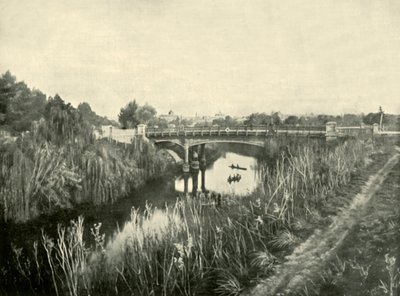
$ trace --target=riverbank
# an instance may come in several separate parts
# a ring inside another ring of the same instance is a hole
[[[369,207],[370,211],[375,207],[369,201],[374,195],[377,190],[386,191],[383,186],[393,182],[393,174],[398,166],[398,154],[391,157],[387,162],[388,154],[374,154],[374,162],[354,181],[352,188],[345,187],[345,196],[340,192],[328,206],[319,219],[314,220],[313,234],[294,248],[290,255],[281,257],[283,263],[278,265],[271,276],[244,295],[363,295],[367,295],[365,291],[354,294],[349,292],[359,290],[363,282],[346,279],[351,289],[336,288],[332,273],[321,273],[331,260],[340,264],[333,266],[336,273],[341,273],[338,269],[343,268],[343,261],[336,257],[338,261],[333,260],[338,250],[357,249],[354,245],[354,235],[359,221],[365,214],[365,208]],[[394,191],[396,187],[391,184],[389,191]],[[376,256],[372,256],[368,259],[377,260]]]
[[[0,210],[1,218],[7,221],[23,222],[31,220],[42,214],[50,214],[61,209],[73,208],[81,204],[101,205],[114,203],[119,199],[124,197],[133,190],[142,186],[145,182],[162,176],[167,169],[168,162],[161,156],[157,154],[155,148],[150,144],[137,139],[125,148],[106,141],[95,140],[90,132],[88,136],[80,141],[66,141],[62,143],[56,143],[48,141],[38,132],[22,136],[13,143],[1,145],[2,154],[0,160],[0,193],[2,197],[0,201]],[[42,124],[47,126],[46,121]]]
[[[43,236],[41,244],[48,247],[43,253],[40,275],[48,279],[48,285],[40,286],[40,290],[50,292],[56,290],[63,294],[70,294],[69,290],[73,288],[75,295],[101,293],[111,295],[118,291],[119,295],[137,293],[141,295],[204,294],[237,295],[243,291],[244,287],[255,284],[262,278],[268,276],[279,261],[279,257],[293,249],[303,236],[307,236],[313,226],[312,221],[316,224],[332,219],[319,211],[332,200],[336,190],[352,190],[346,186],[365,168],[365,159],[373,151],[361,142],[343,143],[332,150],[325,150],[315,155],[306,148],[290,159],[278,160],[277,171],[271,172],[263,190],[245,198],[234,198],[224,197],[222,208],[215,208],[205,201],[189,199],[180,201],[166,211],[160,211],[149,208],[142,214],[133,210],[130,219],[110,243],[106,245],[99,225],[94,227],[94,236],[89,242],[78,238],[85,237],[82,220],[76,220],[69,229],[60,227],[57,232],[58,242],[55,246],[47,236]],[[66,282],[59,279],[70,278],[71,274],[60,266],[58,262],[68,262],[83,272],[73,272],[74,282]],[[35,274],[35,260],[29,260],[30,274]],[[73,258],[63,257],[65,247],[69,248]],[[68,237],[73,241],[77,240],[77,245],[69,245]],[[21,282],[17,286],[21,286],[25,279],[20,275]],[[57,276],[52,279],[52,269]],[[80,261],[72,260],[77,255]],[[37,284],[37,279],[30,279]],[[68,236],[63,236],[64,230]]]
[[[399,246],[400,236],[399,186],[400,182],[400,162],[390,170],[385,180],[371,200],[359,214],[359,219],[356,225],[351,229],[341,245],[335,252],[334,256],[325,262],[325,267],[320,270],[320,276],[316,277],[311,281],[304,281],[303,295],[307,296],[322,295],[347,295],[362,296],[366,295],[377,296],[389,295],[393,296],[400,295],[400,250]]]

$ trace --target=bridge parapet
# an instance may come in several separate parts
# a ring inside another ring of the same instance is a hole
[[[267,136],[281,134],[287,134],[310,135],[321,136],[325,134],[326,130],[325,126],[268,126],[240,126],[230,127],[212,126],[208,127],[204,126],[198,127],[187,127],[165,128],[148,128],[146,131],[146,137],[151,138],[176,137],[190,137],[213,136]]]
[[[146,134],[146,125],[144,124],[138,124],[136,130],[136,135],[141,136],[145,136]]]
[[[335,122],[329,122],[324,126],[299,126],[291,125],[269,126],[264,125],[225,127],[219,126],[181,127],[169,128],[149,128],[143,124],[139,124],[136,129],[120,129],[116,127],[106,126],[102,126],[102,133],[97,136],[100,138],[106,138],[127,144],[131,142],[134,137],[138,136],[150,139],[154,142],[172,142],[184,145],[183,139],[189,140],[190,146],[195,145],[214,142],[237,142],[254,144],[259,145],[265,141],[265,138],[277,136],[320,137],[324,137],[329,140],[338,137],[349,136],[353,137],[364,136],[400,136],[400,131],[391,131],[389,132],[380,130],[378,123],[371,126],[364,125],[343,127],[337,126]]]

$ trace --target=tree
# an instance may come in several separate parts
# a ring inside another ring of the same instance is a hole
[[[271,116],[265,113],[253,113],[249,115],[249,116],[244,122],[245,125],[268,125],[272,123]]]
[[[29,130],[33,121],[40,119],[43,115],[43,113],[46,103],[46,96],[38,90],[32,90],[22,81],[17,83],[14,75],[13,77],[8,70],[0,79],[0,123],[6,124],[15,132],[21,132]]]
[[[126,106],[120,109],[120,114],[119,112],[118,119],[120,124],[123,129],[129,128],[133,128],[137,126],[140,123],[137,117],[137,116],[136,112],[139,106],[138,105],[136,101],[136,100],[129,102]]]
[[[85,102],[78,104],[77,110],[83,117],[86,120],[92,125],[98,127],[102,125],[114,125],[113,121],[109,120],[108,118],[97,115],[91,108],[89,104]]]
[[[319,125],[325,125],[326,123],[334,120],[334,117],[329,115],[321,114],[322,115],[318,115],[316,119],[316,124]]]
[[[224,126],[228,127],[233,126],[237,126],[238,124],[237,120],[228,115],[224,118],[219,118],[215,119],[212,121],[212,125]]]
[[[154,119],[157,112],[155,108],[146,103],[144,106],[140,107],[136,110],[136,117],[139,123],[149,124],[150,120]]]
[[[149,127],[168,128],[168,121],[166,119],[162,118],[153,117],[148,123],[147,123]]]
[[[361,124],[362,120],[361,116],[356,114],[344,114],[341,119],[341,125],[346,126],[358,126]]]
[[[70,103],[65,103],[57,93],[54,98],[50,97],[45,108],[44,116],[44,120],[39,121],[36,127],[36,133],[37,137],[41,137],[54,144],[58,145],[77,144],[81,146],[81,148],[85,145],[90,145],[94,139],[93,136],[93,127],[82,115],[79,111],[74,108]]]
[[[13,77],[9,71],[7,71],[0,79],[0,122],[1,124],[5,123],[9,104],[10,99],[15,95],[15,90],[13,87],[15,83],[16,79],[14,75]]]
[[[280,117],[278,112],[274,112],[271,117],[272,124],[276,125],[280,125],[282,122],[281,118]]]
[[[379,114],[381,113],[369,113],[363,117],[363,122],[368,125],[373,125],[375,123],[379,123],[381,115]]]
[[[8,112],[7,120],[14,130],[18,132],[21,132],[29,130],[33,121],[38,120],[42,117],[45,109],[46,103],[46,97],[43,93],[38,90],[31,91],[24,83],[17,83],[17,90],[16,94],[10,101]]]
[[[78,105],[77,109],[84,117],[88,119],[94,116],[92,115],[95,114],[92,110],[90,106],[87,102],[83,102]]]
[[[181,118],[177,117],[176,119],[170,122],[170,124],[174,124],[176,126],[191,126],[193,123],[194,122],[190,119],[185,118]]]
[[[285,124],[290,125],[294,125],[299,124],[299,119],[298,117],[294,115],[291,115],[287,117],[284,121]]]

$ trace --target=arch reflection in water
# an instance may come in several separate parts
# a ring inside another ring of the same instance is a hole
[[[200,190],[205,191],[207,190],[225,194],[245,195],[255,190],[260,181],[259,175],[257,169],[257,160],[253,157],[245,156],[231,152],[227,152],[224,156],[215,161],[213,165],[205,170],[200,170],[200,184],[199,183],[199,173],[190,173],[184,174],[175,180],[175,190],[179,192],[189,192],[198,191],[199,184],[200,186]],[[240,182],[227,182],[229,176],[236,176],[240,173]],[[239,171],[231,168],[232,163],[237,164],[241,166],[248,169]]]

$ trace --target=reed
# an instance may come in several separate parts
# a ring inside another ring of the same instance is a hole
[[[91,230],[96,242],[96,247],[86,248],[82,240],[83,227],[81,218],[71,222],[71,227],[66,230],[59,225],[56,243],[43,234],[42,244],[47,254],[49,271],[55,292],[61,295],[72,295],[95,294],[98,288],[102,286],[102,293],[113,295],[125,290],[128,294],[151,295],[194,295],[206,289],[211,284],[216,294],[223,295],[238,295],[251,280],[254,273],[253,269],[261,266],[266,271],[265,254],[270,254],[265,243],[266,237],[262,221],[243,205],[233,202],[230,209],[218,209],[205,200],[185,198],[177,201],[175,205],[162,211],[148,205],[142,213],[137,209],[132,209],[131,218],[106,246],[102,242],[99,225]],[[264,261],[250,259],[265,256]],[[273,262],[271,254],[269,265]]]
[[[82,240],[83,227],[81,219],[71,223],[72,228],[65,230],[59,226],[57,243],[52,244],[48,237],[43,236],[42,246],[45,247],[48,260],[47,273],[52,279],[54,291],[60,295],[86,295],[90,294],[123,295],[194,295],[210,291],[217,295],[239,295],[245,287],[268,275],[276,263],[275,251],[287,250],[297,244],[299,240],[294,233],[295,226],[310,218],[329,197],[329,192],[348,182],[356,169],[363,166],[371,148],[360,142],[343,143],[332,149],[326,149],[317,154],[310,148],[303,148],[279,158],[263,184],[263,190],[244,198],[225,196],[223,208],[219,208],[204,199],[182,198],[165,210],[161,210],[148,206],[142,211],[132,209],[130,221],[105,245],[99,224],[91,230],[95,240],[94,247],[88,249]],[[93,162],[87,166],[93,179],[102,177],[104,168]],[[108,169],[123,170],[116,165]]]
[[[265,168],[264,187],[264,193],[265,215],[273,216],[284,224],[289,225],[293,222],[295,217],[308,217],[312,216],[313,210],[317,209],[323,205],[329,197],[329,193],[348,183],[352,175],[360,168],[364,165],[368,156],[372,151],[372,147],[367,145],[360,141],[348,141],[332,149],[327,148],[316,153],[313,149],[307,146],[299,149],[292,156],[283,155],[277,160],[273,170]]]
[[[124,197],[135,188],[142,185],[149,179],[165,171],[166,162],[157,155],[155,149],[145,142],[134,143],[125,150],[114,144],[101,141],[95,141],[89,128],[82,126],[67,129],[68,122],[49,127],[50,123],[46,121],[40,121],[32,133],[20,137],[17,142],[5,147],[0,159],[0,206],[3,210],[5,220],[26,221],[37,216],[42,213],[48,213],[57,208],[66,208],[78,203],[86,202],[98,205],[112,203],[118,199]],[[59,129],[65,137],[63,144],[56,133]]]
[[[67,185],[76,182],[77,178],[76,174],[67,167],[62,153],[52,145],[44,142],[42,145],[33,145],[27,152],[19,145],[8,155],[4,155],[0,165],[2,177],[4,183],[0,190],[3,206],[5,210],[5,219],[13,219],[19,221],[25,221],[41,212],[51,211],[53,207],[62,206],[68,206],[70,194],[67,190]]]

